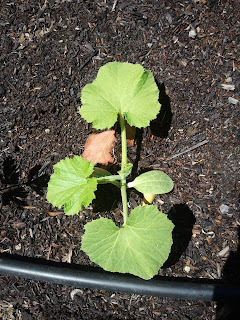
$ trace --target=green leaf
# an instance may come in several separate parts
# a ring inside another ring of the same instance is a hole
[[[159,95],[159,91],[152,74],[150,71],[145,71],[141,65],[135,64],[115,62],[110,62],[100,68],[96,78],[91,84],[87,84],[83,89],[81,98],[82,106],[79,112],[84,119],[88,122],[93,122],[93,126],[98,129],[111,128],[117,120],[118,113],[124,116],[130,126],[134,126],[139,128],[148,126],[151,120],[155,119],[160,109],[160,105],[158,101]]]
[[[92,177],[98,177],[96,178],[100,177],[111,176],[112,174],[108,171],[102,168],[96,167],[93,168],[93,172],[91,176]]]
[[[155,194],[162,194],[170,192],[173,188],[173,182],[169,176],[163,172],[155,170],[151,171],[149,171],[140,175],[133,181],[127,184],[129,188],[134,188],[138,191],[142,193]]]
[[[97,188],[97,179],[94,177],[90,178],[89,176],[93,173],[93,162],[88,162],[80,156],[75,156],[71,159],[67,158],[58,162],[54,167],[54,172],[52,175],[48,184],[47,200],[55,206],[61,208],[64,204],[64,209],[65,213],[69,215],[76,214],[81,210],[83,205],[86,207],[90,204],[95,197],[94,192]]]
[[[132,170],[133,165],[132,163],[128,163],[125,168],[124,168],[119,171],[118,170],[118,174],[122,177],[120,178],[125,179],[129,174],[130,176],[130,174]]]
[[[174,226],[167,216],[158,210],[156,206],[150,205],[149,206],[137,207],[131,212],[126,224],[119,228],[110,219],[102,218],[90,222],[85,225],[85,233],[82,238],[82,250],[87,253],[91,260],[101,266],[104,270],[113,272],[130,273],[147,280],[156,275],[159,269],[167,259],[172,245],[172,230]]]

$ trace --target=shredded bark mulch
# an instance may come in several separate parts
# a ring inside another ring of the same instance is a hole
[[[119,222],[121,206],[119,192],[112,188],[100,188],[97,195],[105,201],[96,200],[93,205],[74,216],[53,213],[60,210],[51,206],[46,200],[46,188],[54,163],[68,156],[82,155],[87,136],[95,130],[80,117],[77,110],[80,105],[81,88],[95,78],[100,67],[110,61],[139,63],[152,72],[160,89],[161,112],[148,128],[137,131],[135,147],[128,147],[129,159],[134,165],[133,175],[148,169],[164,170],[173,180],[176,188],[169,194],[158,196],[154,202],[175,223],[173,248],[168,260],[159,272],[161,276],[172,277],[201,278],[229,283],[239,283],[239,169],[239,142],[240,138],[239,121],[239,70],[240,66],[239,49],[239,0],[135,1],[79,1],[75,0],[17,1],[2,0],[0,8],[0,27],[1,32],[0,51],[1,70],[0,75],[0,175],[1,179],[0,252],[4,253],[86,265],[93,265],[80,249],[80,245],[85,223],[100,216],[107,216]],[[78,288],[73,288],[21,279],[16,277],[0,276],[0,319],[234,319],[231,307],[213,302],[191,301],[149,297]],[[114,162],[109,170],[116,171],[120,162],[121,149],[119,142],[114,149]],[[140,195],[130,192],[129,201],[133,208],[141,202]]]

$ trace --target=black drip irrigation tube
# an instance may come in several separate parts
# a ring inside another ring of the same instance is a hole
[[[240,287],[228,286],[220,284],[208,283],[206,284],[194,282],[187,282],[163,280],[156,278],[147,281],[133,276],[115,273],[100,271],[96,268],[90,268],[90,270],[79,270],[57,266],[52,266],[31,262],[22,261],[18,259],[7,258],[0,255],[0,274],[4,275],[17,276],[33,280],[71,286],[81,288],[97,289],[141,295],[148,295],[158,297],[166,297],[180,299],[210,301],[240,301]]]

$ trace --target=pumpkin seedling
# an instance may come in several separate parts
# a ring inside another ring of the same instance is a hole
[[[159,269],[167,259],[172,245],[172,230],[174,226],[167,216],[158,210],[157,206],[152,205],[138,206],[129,213],[127,199],[127,188],[133,188],[144,194],[163,194],[171,191],[173,187],[173,182],[165,173],[155,170],[143,173],[132,181],[127,183],[126,179],[131,174],[132,164],[127,162],[127,148],[126,125],[139,128],[148,126],[151,120],[155,119],[161,107],[158,101],[159,92],[151,71],[145,71],[141,65],[127,63],[111,62],[101,67],[95,80],[83,88],[81,98],[82,106],[79,111],[81,115],[87,122],[92,122],[95,129],[111,129],[119,118],[121,130],[122,156],[121,170],[115,175],[111,175],[108,171],[94,166],[99,160],[98,155],[88,152],[86,157],[89,161],[80,156],[75,156],[71,159],[67,158],[54,165],[54,172],[49,180],[47,196],[48,201],[59,208],[64,206],[64,210],[67,215],[77,214],[83,206],[87,207],[95,197],[95,192],[99,184],[111,183],[119,187],[121,191],[123,210],[123,225],[119,228],[112,220],[102,217],[86,224],[81,248],[90,258],[94,262],[107,271],[133,274],[144,279],[149,279],[156,275]],[[115,144],[115,140],[111,130],[105,137],[109,143],[106,153],[110,151],[109,145]],[[112,158],[109,154],[103,161],[107,162]]]

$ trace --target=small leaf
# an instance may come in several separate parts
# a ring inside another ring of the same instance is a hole
[[[159,269],[167,259],[172,245],[172,230],[174,226],[167,216],[158,210],[156,206],[151,205],[143,207],[137,206],[131,213],[126,224],[119,228],[110,220],[105,218],[101,218],[85,224],[85,233],[82,238],[82,250],[87,253],[91,260],[101,266],[104,270],[113,272],[130,273],[147,280],[156,275]]]
[[[163,172],[155,170],[151,171],[149,171],[140,175],[132,182],[128,183],[128,187],[130,188],[134,188],[141,193],[162,194],[170,192],[173,188],[173,182],[169,176]]]
[[[129,174],[130,176],[130,174],[132,170],[133,165],[132,163],[128,163],[125,168],[124,168],[119,171],[118,170],[118,174],[122,177],[120,178],[125,179]]]
[[[135,64],[115,62],[110,62],[100,68],[97,77],[91,84],[87,84],[83,89],[81,98],[82,106],[79,112],[84,119],[88,122],[93,122],[93,126],[98,129],[111,128],[115,123],[119,114],[120,114],[124,117],[130,126],[140,127],[144,127],[148,126],[151,120],[155,119],[160,109],[160,105],[158,101],[159,95],[159,91],[152,74],[150,71],[145,71],[141,65]]]
[[[111,152],[113,148],[116,141],[115,132],[115,130],[109,130],[98,134],[91,134],[88,138],[86,142],[82,156],[85,160],[90,161],[94,164],[94,165],[98,163],[106,165],[113,162],[113,157],[111,156]]]
[[[58,162],[54,167],[54,172],[52,175],[48,184],[47,200],[55,206],[61,208],[64,204],[64,210],[66,214],[70,215],[78,213],[82,208],[83,204],[86,208],[90,204],[95,197],[94,192],[97,188],[97,179],[94,177],[90,178],[89,176],[93,173],[93,162],[88,162],[80,156],[74,156],[73,159],[67,158]]]
[[[94,167],[93,170],[94,170],[91,176],[92,177],[98,177],[96,178],[100,177],[111,176],[112,174],[108,171],[102,168],[96,167]]]

